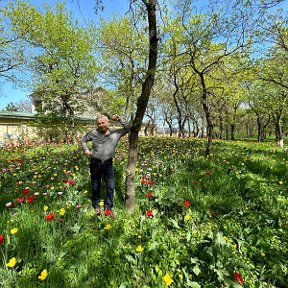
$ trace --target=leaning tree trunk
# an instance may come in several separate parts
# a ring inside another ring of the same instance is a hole
[[[145,80],[142,86],[141,94],[137,101],[137,107],[134,120],[133,120],[131,130],[129,137],[129,147],[127,169],[126,181],[125,202],[127,209],[130,214],[134,212],[135,208],[135,188],[134,184],[136,163],[138,154],[138,150],[139,132],[141,128],[142,121],[146,110],[148,102],[154,82],[156,70],[158,44],[157,33],[156,10],[156,4],[157,0],[151,0],[147,1],[143,1],[146,7],[148,17],[149,29],[149,62]]]

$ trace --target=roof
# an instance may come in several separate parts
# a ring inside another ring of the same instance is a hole
[[[15,118],[26,119],[31,119],[35,118],[36,114],[34,113],[20,112],[4,111],[0,111],[0,118],[13,118],[17,119]]]
[[[18,112],[7,111],[0,111],[0,118],[20,119],[33,120],[36,118],[37,114],[37,113]],[[82,117],[74,117],[78,120],[83,121],[95,121],[95,116],[94,118]]]

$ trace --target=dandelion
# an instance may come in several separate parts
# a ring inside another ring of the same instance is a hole
[[[18,260],[14,257],[12,258],[11,258],[7,264],[6,265],[6,266],[11,268],[15,266],[17,261]]]
[[[166,275],[162,278],[166,286],[170,286],[173,282],[173,280],[169,274],[167,272]]]
[[[140,245],[138,247],[137,245],[136,252],[142,253],[144,251],[144,247]]]
[[[189,215],[185,215],[184,218],[187,222],[188,221],[192,219],[193,218]]]
[[[112,229],[112,225],[110,224],[106,224],[106,227],[105,225],[104,230],[106,230],[107,231]]]
[[[49,273],[48,272],[45,268],[38,277],[38,279],[42,281],[46,280],[47,277]]]
[[[18,230],[18,228],[12,228],[10,231],[11,234],[13,235],[17,234]]]

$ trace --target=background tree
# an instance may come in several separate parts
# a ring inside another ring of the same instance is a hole
[[[72,141],[76,143],[75,117],[86,108],[80,98],[82,91],[89,91],[95,87],[96,77],[100,69],[97,67],[96,60],[93,54],[94,50],[93,31],[79,27],[77,23],[73,22],[70,15],[64,10],[64,6],[60,4],[56,5],[55,12],[49,5],[44,7],[45,12],[37,11],[36,8],[23,2],[10,7],[9,14],[13,29],[18,32],[18,36],[32,48],[34,53],[33,57],[29,59],[29,67],[33,75],[33,88],[35,94],[43,101],[42,112],[45,116],[49,115],[53,117],[63,117],[67,126],[67,130],[71,132]],[[28,32],[23,35],[23,30],[25,31],[27,19],[30,19],[30,27]]]

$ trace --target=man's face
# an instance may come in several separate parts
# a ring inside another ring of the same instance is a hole
[[[100,132],[104,132],[104,133],[108,130],[109,124],[108,120],[105,118],[100,118],[98,119],[97,120],[97,127],[102,131]]]

